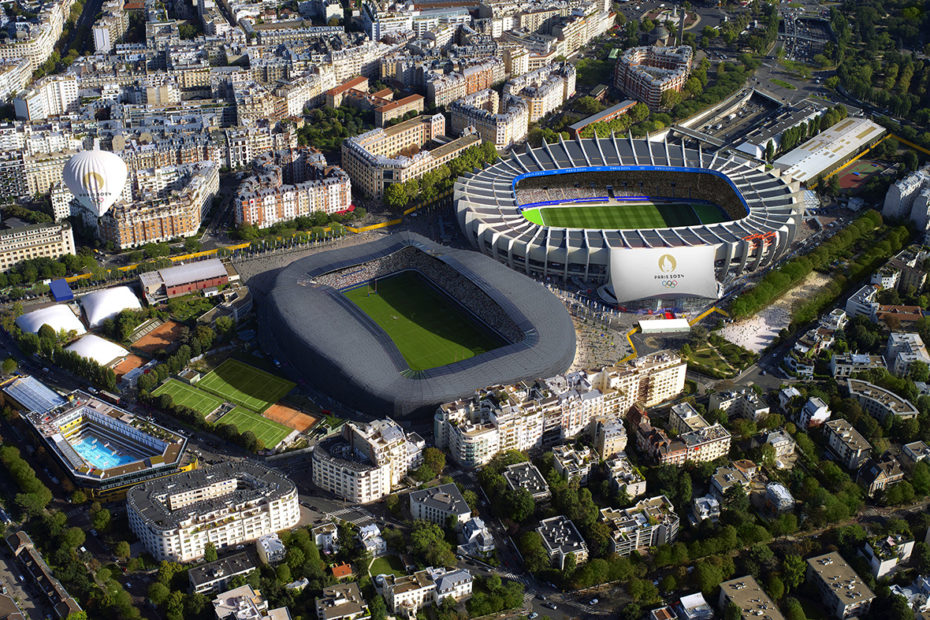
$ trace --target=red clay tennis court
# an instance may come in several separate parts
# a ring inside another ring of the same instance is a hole
[[[184,327],[183,325],[174,321],[167,321],[136,341],[132,343],[132,347],[139,351],[149,355],[155,355],[160,349],[169,349],[177,345]]]
[[[114,372],[118,378],[120,378],[129,372],[144,365],[146,360],[136,355],[132,354],[127,357],[113,368]]]
[[[856,190],[863,186],[869,179],[885,170],[885,166],[881,163],[870,160],[859,160],[840,172],[839,177],[840,188]]]
[[[309,415],[295,409],[278,404],[274,404],[265,411],[263,415],[270,420],[280,423],[299,432],[303,432],[312,427],[319,419]]]

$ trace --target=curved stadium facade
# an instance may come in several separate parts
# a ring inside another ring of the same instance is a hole
[[[578,278],[605,285],[620,302],[652,298],[715,298],[719,283],[773,264],[789,250],[801,222],[803,208],[797,183],[748,160],[661,141],[654,142],[613,136],[558,142],[530,148],[456,182],[454,199],[459,223],[468,240],[482,252],[516,270],[537,277]],[[659,221],[646,217],[638,223],[630,208],[643,208],[646,201]],[[594,204],[599,212],[589,210]]]
[[[476,389],[499,383],[508,383],[561,373],[570,366],[576,349],[573,324],[562,303],[543,286],[478,253],[443,247],[419,235],[403,232],[362,244],[320,253],[295,261],[278,274],[266,302],[261,305],[264,343],[279,359],[315,388],[352,407],[372,414],[404,416],[425,410],[431,413],[437,404],[472,395]],[[482,347],[461,357],[429,358],[431,346],[410,349],[410,341],[425,333],[427,339],[445,329],[455,313],[466,326],[443,341],[455,349],[471,331],[481,329],[488,338]],[[417,291],[405,286],[388,299],[390,279],[414,274],[425,297],[434,303],[408,303]],[[446,304],[436,323],[418,331],[417,321],[427,321],[431,305]],[[386,314],[374,314],[380,302],[384,298]]]

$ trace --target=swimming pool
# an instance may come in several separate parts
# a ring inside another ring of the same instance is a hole
[[[73,445],[76,452],[92,466],[99,469],[108,469],[136,461],[138,457],[131,455],[122,453],[111,445],[107,446],[105,441],[89,434]]]

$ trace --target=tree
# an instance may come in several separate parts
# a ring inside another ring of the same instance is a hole
[[[369,609],[371,620],[385,620],[387,613],[386,603],[381,595],[376,595],[370,602]]]
[[[217,550],[213,542],[208,542],[204,548],[204,560],[207,562],[213,562],[218,559],[218,555]]]
[[[663,92],[660,99],[660,105],[664,108],[671,109],[678,105],[684,99],[681,93],[675,90],[670,89]]]
[[[389,207],[397,210],[405,208],[409,202],[409,198],[402,184],[394,183],[387,186],[384,191],[384,202]]]
[[[800,603],[795,597],[788,597],[785,602],[784,606],[785,616],[786,620],[806,620],[806,616]]]
[[[779,600],[785,595],[785,587],[783,581],[775,574],[771,574],[767,580],[766,585],[766,592],[775,600]]]
[[[413,553],[417,556],[427,565],[440,566],[455,566],[455,557],[450,545],[446,542],[443,530],[435,523],[423,521],[416,521],[410,535],[410,547]]]
[[[72,527],[65,530],[60,538],[60,545],[62,549],[73,550],[83,545],[86,539],[84,531],[78,527]]]
[[[446,463],[445,454],[440,450],[434,447],[429,447],[424,450],[423,459],[424,464],[428,466],[436,475],[441,475],[445,467]]]
[[[788,590],[794,590],[804,581],[806,572],[807,564],[800,555],[790,554],[785,557],[782,568],[782,580]]]
[[[101,509],[92,514],[91,525],[92,523],[92,528],[100,532],[104,532],[109,528],[111,521],[111,515],[108,509]]]
[[[507,506],[505,512],[514,522],[521,523],[527,520],[535,511],[535,501],[531,494],[527,489],[520,487],[506,494]]]
[[[114,551],[117,558],[123,561],[128,560],[131,554],[131,549],[130,544],[126,541],[119,541],[116,545]]]
[[[15,372],[18,368],[18,364],[16,360],[11,357],[7,357],[2,363],[2,370],[3,374],[9,375]]]
[[[155,605],[159,606],[165,603],[168,599],[171,593],[167,586],[159,582],[154,582],[149,588],[148,593],[148,597]]]
[[[87,501],[87,497],[85,492],[80,489],[76,489],[72,494],[71,498],[71,502],[78,505],[83,504]]]
[[[766,150],[765,157],[766,161],[771,162],[774,158],[775,152],[775,148],[773,140],[769,140],[766,146]]]

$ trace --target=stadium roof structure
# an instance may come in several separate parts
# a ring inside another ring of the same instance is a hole
[[[42,414],[67,404],[67,400],[30,375],[24,375],[3,386],[3,392],[28,411]]]
[[[141,304],[136,296],[128,286],[119,286],[93,292],[81,297],[79,301],[85,313],[88,323],[91,328],[97,327],[107,319],[114,317],[124,310],[141,310]]]
[[[66,350],[72,351],[83,357],[94,361],[102,366],[106,366],[118,359],[125,357],[129,355],[129,351],[118,345],[110,341],[93,334],[87,334],[67,347]]]
[[[63,330],[67,332],[73,331],[80,335],[85,334],[87,330],[72,310],[66,305],[53,305],[24,314],[16,318],[15,322],[24,332],[37,333],[43,324],[47,324],[57,332]]]
[[[361,244],[320,253],[295,261],[278,273],[268,295],[257,295],[262,346],[286,364],[284,368],[314,388],[354,408],[371,413],[405,416],[423,412],[431,415],[438,404],[471,395],[475,389],[499,383],[509,383],[559,374],[569,367],[575,355],[575,334],[572,321],[561,302],[540,284],[476,252],[447,248],[414,233],[402,232]],[[315,277],[378,259],[411,246],[443,262],[474,283],[511,319],[524,339],[452,364],[413,373],[389,336],[366,315],[334,288],[313,283]]]
[[[744,241],[747,236],[769,233],[794,224],[798,217],[795,192],[786,182],[762,167],[738,156],[717,151],[710,153],[665,141],[653,141],[613,135],[608,138],[588,138],[544,144],[536,149],[527,146],[525,150],[469,176],[460,177],[456,184],[456,202],[460,220],[507,239],[514,244],[546,244],[555,241],[559,244],[593,249],[614,248],[654,248],[702,245]],[[534,224],[525,218],[518,207],[515,190],[517,182],[524,178],[578,172],[619,172],[640,171],[709,173],[725,178],[745,203],[747,215],[741,219],[713,224],[663,229],[600,230],[561,229]]]

